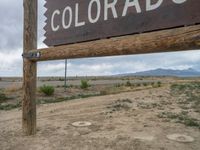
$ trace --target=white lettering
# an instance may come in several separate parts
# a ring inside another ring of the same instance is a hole
[[[75,8],[75,27],[77,27],[85,25],[85,24],[84,20],[83,22],[79,22],[78,14],[79,16],[78,12],[80,11],[78,11],[79,5],[80,4],[76,3]]]
[[[162,4],[163,0],[158,0],[157,3],[153,4],[151,4],[151,0],[146,0],[146,11],[150,11],[156,9]]]
[[[115,6],[117,2],[117,0],[115,0],[111,3],[108,4],[108,0],[105,0],[104,3],[104,20],[108,20],[108,9],[111,9],[114,19],[115,18],[119,17],[117,15],[117,14]]]
[[[68,29],[71,25],[72,21],[72,11],[71,7],[67,6],[64,10],[62,16],[62,24],[64,29]],[[67,25],[66,24],[66,14],[67,10],[69,13],[69,21]]]
[[[55,32],[59,30],[60,26],[58,24],[55,28],[54,23],[55,14],[56,15],[60,15],[60,11],[59,10],[55,10],[52,15],[51,20],[51,25],[52,31],[54,31]]]
[[[93,23],[97,22],[100,16],[101,6],[100,1],[98,0],[91,0],[88,7],[88,16],[89,22]],[[92,6],[94,3],[95,2],[97,6],[97,14],[95,18],[93,20],[92,15]]]
[[[131,0],[126,0],[122,15],[122,16],[126,16],[128,8],[134,6],[135,6],[137,13],[141,13],[141,10],[138,0],[133,0],[129,1]]]
[[[174,3],[179,4],[186,2],[188,0],[172,0]]]
[[[72,6],[67,6],[62,10],[56,9],[52,14],[50,22],[52,31],[54,32],[58,31],[61,27],[61,25],[63,29],[67,29],[73,26],[78,27],[86,25],[86,21],[88,23],[97,23],[102,16],[103,21],[109,20],[109,18],[114,18],[123,17],[128,15],[136,15],[133,13],[141,13],[142,11],[146,12],[158,9],[163,4],[164,0],[143,0],[144,1],[142,4],[142,0],[122,0],[125,3],[119,3],[120,0],[90,0],[87,6],[83,5],[79,11],[79,5],[84,4],[81,2],[80,4],[76,3]],[[176,5],[177,4],[181,4],[187,2],[187,0],[171,0],[170,2]],[[83,12],[84,9],[87,9],[87,12]],[[140,5],[140,1],[142,5],[141,7]],[[120,14],[121,12],[121,8],[122,10],[122,14]],[[166,6],[166,10],[167,8],[169,6]],[[129,10],[129,9],[133,9],[134,10]],[[57,20],[60,19],[62,20]]]

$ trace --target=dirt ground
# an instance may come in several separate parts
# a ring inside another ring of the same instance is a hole
[[[179,107],[183,105],[177,101],[181,99],[181,95],[172,96],[170,85],[166,85],[159,88],[153,88],[115,94],[86,98],[51,104],[40,104],[37,108],[37,134],[34,136],[25,136],[22,134],[21,123],[21,116],[22,112],[20,108],[14,109],[7,111],[0,111],[0,149],[3,150],[65,150],[199,150],[200,146],[200,128],[194,124],[188,124],[186,125],[179,122],[183,120],[180,116],[178,123],[176,116],[166,117],[165,114],[172,112],[176,114],[187,111],[188,114],[196,118],[197,120],[200,119],[200,113],[196,112],[189,108]],[[169,140],[166,136],[171,134],[181,134],[190,136],[195,140],[192,142],[185,143]],[[76,127],[71,124],[77,121],[88,121],[92,123],[92,125],[87,127]]]

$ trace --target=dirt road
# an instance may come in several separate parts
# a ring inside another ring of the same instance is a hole
[[[74,150],[198,150],[200,146],[200,131],[198,128],[186,126],[172,121],[163,120],[157,116],[160,112],[167,111],[180,111],[170,94],[169,89],[163,86],[162,88],[131,92],[112,95],[81,99],[53,104],[47,104],[38,106],[37,117],[37,135],[28,137],[22,134],[21,125],[21,110],[17,109],[9,111],[0,111],[0,149],[5,150]],[[194,141],[190,143],[185,143],[169,140],[166,136],[174,133],[187,135],[193,137]],[[75,127],[71,124],[77,121],[88,121],[92,123],[92,125],[87,127]],[[154,106],[155,103],[160,104]]]

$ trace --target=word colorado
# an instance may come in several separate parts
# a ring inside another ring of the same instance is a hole
[[[128,16],[128,15],[133,14],[138,14],[144,12],[148,12],[153,11],[164,5],[165,1],[169,1],[175,5],[179,5],[184,3],[188,1],[186,0],[91,0],[87,2],[84,3],[86,4],[76,2],[71,4],[72,5],[67,6],[62,9],[58,9],[54,10],[51,16],[51,30],[55,32],[59,30],[60,28],[67,29],[71,27],[79,27],[84,26],[89,23],[92,24],[96,23],[100,20],[102,21],[106,21],[110,19],[115,19]]]

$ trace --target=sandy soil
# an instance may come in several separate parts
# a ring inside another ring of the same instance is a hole
[[[164,120],[156,116],[163,111],[181,111],[170,94],[169,87],[163,87],[161,88],[155,88],[148,90],[129,92],[119,94],[95,97],[85,99],[81,99],[53,104],[39,105],[37,111],[37,134],[34,136],[25,136],[22,134],[21,123],[21,110],[17,109],[9,111],[0,111],[0,149],[3,150],[66,150],[142,150],[199,150],[200,146],[200,130],[195,127],[191,127],[171,121]],[[168,140],[165,136],[176,133],[190,136],[194,138],[194,142],[188,143],[184,143]],[[88,127],[76,127],[72,126],[72,123],[77,121],[88,121],[92,123],[92,125]],[[154,103],[161,104],[158,106],[148,108],[142,107],[145,104],[151,104]]]

